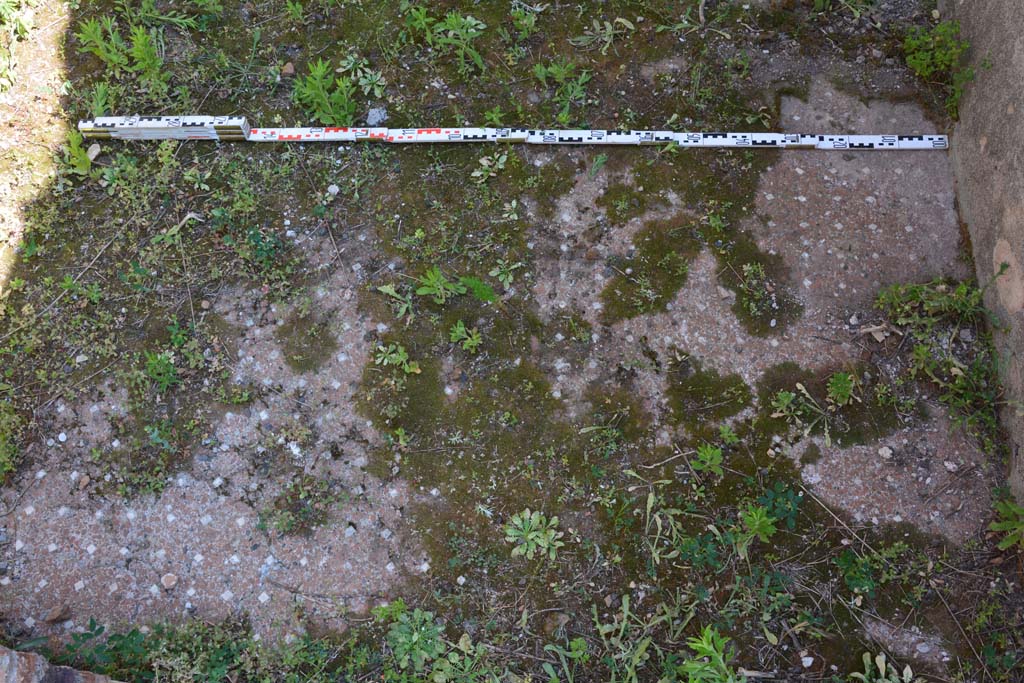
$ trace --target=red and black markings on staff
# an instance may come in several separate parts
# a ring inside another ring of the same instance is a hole
[[[351,127],[253,128],[244,117],[204,116],[131,116],[127,117],[100,117],[79,122],[78,128],[85,139],[164,140],[168,139],[261,142],[356,142],[369,141],[404,144],[478,142],[515,143],[549,145],[654,145],[675,144],[681,147],[846,150],[943,150],[948,148],[948,138],[943,135],[839,135],[729,132],[681,132],[658,130],[545,129],[454,127],[413,128]]]

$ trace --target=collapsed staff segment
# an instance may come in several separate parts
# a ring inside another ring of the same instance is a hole
[[[823,135],[768,133],[721,132],[704,133],[640,130],[597,130],[451,127],[421,128],[342,127],[258,128],[250,127],[245,117],[181,116],[160,117],[133,116],[129,117],[100,117],[79,122],[78,129],[85,138],[135,140],[159,140],[168,139],[265,142],[347,142],[374,141],[394,143],[500,142],[534,144],[603,145],[660,145],[674,143],[684,147],[790,148],[832,150],[867,149],[892,150],[931,150],[948,148],[948,138],[943,135]]]

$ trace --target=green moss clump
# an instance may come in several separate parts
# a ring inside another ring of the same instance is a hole
[[[689,262],[700,250],[700,243],[695,236],[693,224],[679,219],[665,221],[651,221],[633,239],[637,251],[632,257],[611,262],[618,274],[607,284],[600,296],[604,306],[601,319],[608,324],[640,315],[663,310],[685,283],[689,272]]]
[[[713,369],[705,369],[699,360],[684,355],[669,365],[667,394],[673,418],[678,424],[682,424],[694,434],[737,414],[751,403],[752,396],[749,388],[742,378],[735,374],[723,376]]]
[[[650,417],[644,409],[634,393],[624,388],[607,388],[604,383],[590,387],[584,397],[591,404],[593,411],[590,423],[616,429],[627,442],[636,442],[645,438],[651,425]]]
[[[603,194],[596,200],[596,204],[605,209],[606,214],[611,222],[617,225],[625,222],[631,218],[641,215],[648,208],[647,199],[644,193],[622,182],[610,185]]]
[[[781,333],[802,314],[803,308],[786,286],[790,275],[780,255],[762,252],[751,236],[745,233],[740,233],[716,245],[716,252],[719,262],[723,267],[719,275],[722,285],[736,293],[736,299],[732,307],[733,312],[748,331],[759,336]]]
[[[759,421],[763,428],[781,434],[790,430],[786,417],[773,417],[772,402],[781,391],[794,393],[799,404],[814,403],[818,409],[805,411],[803,421],[813,435],[824,435],[827,427],[829,438],[838,448],[873,442],[890,434],[902,425],[901,415],[890,406],[882,405],[876,398],[877,377],[865,366],[857,366],[843,370],[854,378],[853,398],[844,405],[838,405],[829,398],[828,383],[834,372],[830,370],[809,371],[787,361],[766,371],[758,383]],[[807,392],[807,397],[796,387],[801,384]]]
[[[559,197],[572,190],[576,166],[570,159],[560,155],[537,169],[531,165],[522,164],[507,175],[508,184],[512,188],[517,188],[521,192],[528,192],[536,203],[538,216],[546,221],[553,217]]]
[[[318,321],[311,315],[293,315],[283,324],[276,327],[275,338],[281,346],[287,365],[296,372],[303,373],[314,370],[324,363],[338,347],[337,341],[326,321]]]

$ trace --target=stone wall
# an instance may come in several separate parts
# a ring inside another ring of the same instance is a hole
[[[961,216],[970,233],[979,282],[985,284],[1004,262],[1010,267],[989,291],[985,303],[996,313],[1004,329],[996,331],[995,340],[1001,364],[1001,374],[1011,400],[1024,401],[1024,223],[1024,29],[1024,6],[1020,0],[943,0],[943,17],[951,15],[960,20],[964,37],[971,43],[969,59],[976,71],[976,79],[961,102],[961,119],[955,128],[952,151]],[[1011,438],[1010,486],[1019,500],[1024,500],[1024,419],[1013,406],[1005,408],[1002,416]],[[982,66],[985,60],[991,63],[990,69]]]
[[[67,667],[51,665],[48,661],[39,654],[27,652],[17,652],[0,646],[0,682],[9,683],[117,683],[106,676],[80,671]]]

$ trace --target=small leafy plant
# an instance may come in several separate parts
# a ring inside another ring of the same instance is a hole
[[[87,19],[79,23],[79,30],[74,34],[80,44],[79,51],[93,54],[101,60],[105,66],[116,74],[122,69],[126,68],[129,64],[128,47],[117,28],[114,17],[110,16],[104,16],[98,20],[94,18]]]
[[[475,353],[482,342],[481,334],[477,328],[467,329],[463,321],[459,320],[450,330],[450,341],[454,343],[460,343],[463,349],[472,353]]]
[[[1016,504],[1009,499],[996,502],[995,507],[999,517],[998,521],[992,522],[989,527],[990,531],[1002,532],[1006,535],[999,541],[998,546],[1001,550],[1006,550],[1016,546],[1024,552],[1024,507]]]
[[[158,54],[153,35],[142,26],[134,26],[130,35],[131,44],[130,53],[132,60],[131,71],[137,74],[140,82],[149,89],[152,94],[158,97],[163,96],[167,91],[170,74],[165,72],[163,59]]]
[[[853,375],[847,372],[836,372],[831,375],[827,383],[827,399],[839,406],[846,406],[856,399],[854,392],[856,381]]]
[[[452,10],[446,14],[443,20],[433,25],[434,40],[437,45],[449,52],[453,52],[459,58],[459,70],[463,73],[470,72],[470,62],[481,72],[485,71],[484,62],[480,54],[473,46],[474,41],[481,36],[486,28],[486,24],[470,15],[462,15]]]
[[[585,30],[583,35],[573,38],[569,41],[573,46],[585,49],[599,48],[602,55],[606,55],[616,38],[635,31],[635,24],[624,18],[618,17],[613,21],[593,19],[591,27]]]
[[[724,476],[724,471],[721,465],[723,461],[723,454],[722,449],[708,444],[701,444],[697,449],[696,457],[691,463],[692,468],[696,471],[701,472],[709,472],[719,477]]]
[[[707,626],[702,630],[701,635],[687,639],[687,646],[695,652],[695,657],[687,660],[679,667],[679,673],[685,675],[690,683],[743,683],[747,680],[728,664],[734,655],[728,647],[729,639],[721,634],[713,627]]]
[[[739,532],[737,543],[737,550],[740,557],[746,559],[750,547],[755,539],[765,542],[769,541],[777,530],[775,523],[776,519],[770,515],[764,506],[756,504],[748,504],[746,508],[740,515],[741,528]]]
[[[173,361],[173,354],[167,351],[156,353],[146,351],[144,371],[146,376],[155,386],[159,393],[163,394],[171,387],[179,383],[180,379]]]
[[[428,46],[440,48],[443,52],[457,55],[459,62],[459,71],[466,75],[474,65],[480,72],[485,71],[485,64],[474,44],[488,26],[470,15],[462,15],[455,11],[449,11],[441,21],[430,15],[428,8],[421,5],[410,5],[406,11],[405,25],[415,34],[421,36]]]
[[[387,367],[400,367],[405,374],[418,374],[422,371],[417,361],[409,361],[409,355],[405,348],[400,344],[394,343],[390,343],[386,345],[378,345],[374,360],[375,365],[379,365]]]
[[[558,109],[556,120],[564,126],[571,121],[570,111],[573,106],[581,105],[586,99],[586,85],[591,79],[591,73],[585,70],[577,74],[577,66],[573,61],[561,58],[547,64],[537,63],[533,70],[534,76],[546,89],[549,85],[549,79],[554,82],[555,88],[554,98]]]
[[[461,276],[458,283],[467,288],[468,293],[478,300],[484,303],[491,303],[498,300],[497,294],[490,285],[476,277],[468,276]]]
[[[68,135],[68,143],[65,149],[65,160],[71,172],[82,177],[89,175],[92,164],[92,160],[88,154],[88,150],[82,147],[83,139],[82,135],[76,130],[72,129]]]
[[[397,318],[404,318],[407,324],[413,322],[415,315],[413,308],[412,297],[407,294],[399,292],[394,285],[388,284],[377,287],[377,290],[386,296],[390,297],[393,309]]]
[[[289,18],[293,23],[300,24],[304,22],[305,13],[303,5],[299,2],[295,0],[286,0],[285,6],[286,12]]]
[[[335,76],[331,63],[319,58],[309,66],[309,74],[296,80],[293,94],[293,101],[307,110],[311,115],[324,124],[340,126],[350,126],[355,122],[356,104],[354,98],[356,88],[351,79],[344,75]]]
[[[773,486],[767,489],[764,494],[757,499],[758,503],[763,506],[774,519],[785,524],[786,528],[792,532],[795,528],[800,504],[802,500],[802,494],[798,494],[782,481],[776,481]]]
[[[514,275],[515,271],[526,266],[521,262],[512,263],[504,259],[500,259],[495,267],[490,270],[488,274],[492,277],[496,277],[506,291],[510,288],[514,280]]]
[[[991,453],[1001,448],[1000,431],[997,410],[1005,401],[997,370],[997,360],[990,335],[985,329],[985,321],[998,325],[984,306],[983,299],[985,292],[1008,268],[1004,263],[987,284],[981,288],[970,282],[952,283],[940,280],[918,284],[899,284],[885,288],[878,296],[875,306],[884,312],[891,322],[914,341],[906,377],[911,380],[926,377],[939,392],[939,400],[950,408],[956,420]],[[893,401],[895,397],[883,396],[884,400]],[[969,334],[971,342],[964,341]]]
[[[21,431],[22,423],[10,402],[4,401],[0,403],[0,482],[4,481],[9,473],[14,472],[19,458],[18,438]]]
[[[516,544],[512,551],[513,557],[525,555],[526,558],[532,560],[538,551],[553,561],[556,557],[558,549],[565,545],[560,539],[565,535],[558,530],[558,516],[549,519],[539,511],[532,511],[527,507],[521,512],[514,515],[504,529],[506,542]]]
[[[400,668],[405,669],[411,667],[417,673],[423,672],[428,664],[442,654],[445,648],[440,627],[434,622],[434,614],[417,608],[411,613],[403,610],[392,625],[387,635],[387,641]]]
[[[421,286],[416,289],[416,295],[421,296],[430,296],[436,304],[443,305],[456,296],[466,293],[468,287],[460,281],[450,281],[437,266],[428,269],[418,281]]]
[[[505,170],[508,154],[504,152],[503,153],[485,156],[479,159],[479,166],[471,174],[477,184],[481,185],[491,178],[497,177],[499,171]]]
[[[763,316],[778,308],[775,292],[775,284],[768,275],[763,264],[756,262],[742,263],[739,286],[741,303],[748,313],[754,317]]]
[[[865,652],[863,656],[864,672],[854,672],[849,674],[849,678],[865,683],[923,683],[924,679],[914,676],[912,669],[908,664],[901,673],[892,662],[887,661],[886,653],[880,653],[873,658],[870,653]]]
[[[341,60],[338,72],[347,74],[351,74],[352,79],[358,84],[359,88],[364,96],[371,95],[378,98],[383,97],[386,81],[380,71],[372,69],[368,60],[360,57],[354,53]]]
[[[797,383],[795,387],[797,392],[782,390],[778,391],[772,399],[771,404],[773,411],[771,415],[774,418],[784,418],[792,425],[802,430],[802,436],[807,437],[815,427],[821,426],[823,432],[826,446],[831,446],[831,434],[828,409],[821,406],[810,394],[802,383]]]
[[[943,21],[930,29],[914,28],[906,37],[903,45],[908,66],[921,78],[942,85],[947,92],[946,109],[952,118],[958,118],[959,103],[967,84],[973,80],[975,75],[972,67],[961,65],[962,57],[969,48],[969,42],[960,39],[960,25],[958,21]]]

